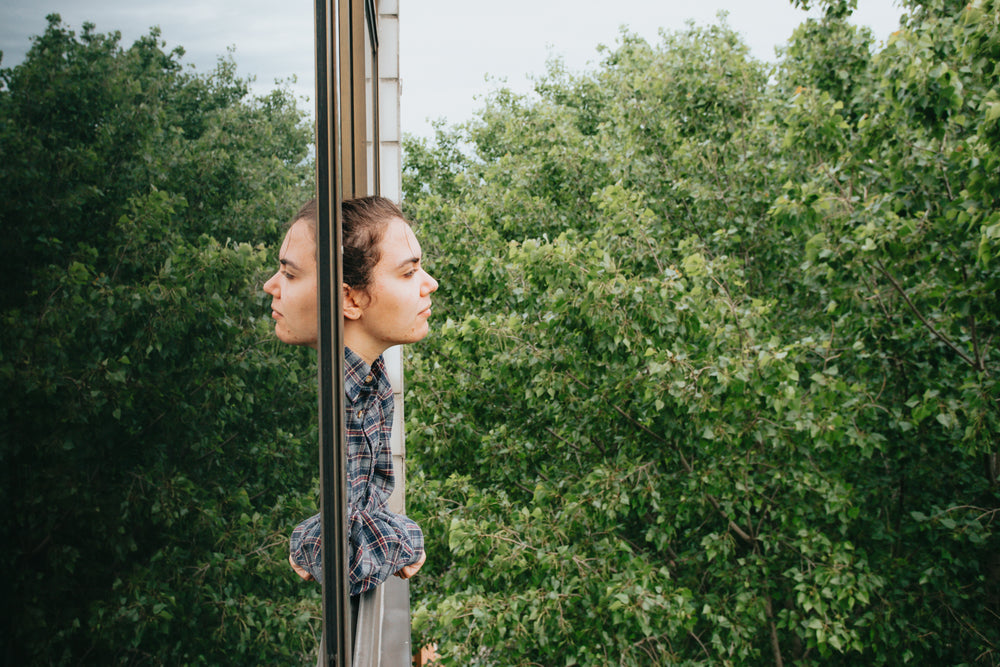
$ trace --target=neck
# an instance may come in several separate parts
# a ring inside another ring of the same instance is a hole
[[[347,325],[351,321],[346,319],[343,333],[345,346],[350,349],[370,366],[387,348],[377,342],[366,336],[359,336],[352,326]]]

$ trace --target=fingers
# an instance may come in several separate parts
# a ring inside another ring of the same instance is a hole
[[[408,579],[418,572],[426,560],[426,554],[424,551],[420,556],[419,560],[404,567],[394,575],[402,579]]]
[[[305,581],[312,581],[314,578],[309,572],[300,566],[293,560],[292,556],[289,556],[289,562],[293,570]]]

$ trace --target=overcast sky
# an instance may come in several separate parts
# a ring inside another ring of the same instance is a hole
[[[743,34],[755,57],[773,61],[775,47],[784,44],[794,28],[807,16],[785,0],[610,0],[399,0],[403,131],[422,136],[431,135],[430,120],[444,118],[451,124],[471,118],[482,96],[503,81],[518,92],[530,92],[530,77],[544,74],[548,57],[561,57],[572,71],[587,69],[599,62],[598,45],[615,46],[621,25],[656,44],[659,30],[683,30],[688,19],[700,24],[716,23],[718,11],[728,11],[728,24]],[[30,37],[44,32],[46,14],[59,13],[65,23],[78,32],[85,21],[94,22],[99,33],[120,30],[125,47],[157,25],[169,48],[182,45],[187,53],[183,61],[206,73],[231,46],[241,76],[255,75],[258,90],[271,89],[276,79],[298,78],[295,91],[311,100],[303,106],[311,109],[313,85],[313,0],[213,0],[3,0],[0,9],[0,48],[5,68],[19,63],[30,45]],[[860,0],[855,22],[869,26],[882,41],[896,28],[901,11],[891,0]]]

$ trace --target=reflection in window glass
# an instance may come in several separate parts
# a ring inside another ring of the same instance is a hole
[[[364,32],[365,36],[365,80],[364,84],[365,98],[365,127],[366,175],[367,189],[369,193],[379,194],[378,181],[378,96],[377,87],[378,83],[377,64],[377,31],[375,27],[377,18],[372,3],[366,2],[366,10],[367,28]],[[374,33],[376,42],[372,39]]]

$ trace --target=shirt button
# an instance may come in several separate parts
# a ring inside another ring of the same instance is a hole
[[[359,410],[357,413],[358,418],[363,418],[364,414],[364,410]]]
[[[369,374],[369,375],[365,377],[364,381],[367,383],[368,383],[372,382],[373,378],[373,376]]]

